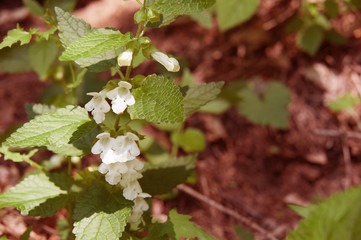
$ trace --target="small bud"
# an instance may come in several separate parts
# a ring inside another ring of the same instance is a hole
[[[130,66],[132,61],[133,55],[133,50],[131,49],[127,49],[127,50],[119,54],[117,61],[119,66],[121,67],[124,66]]]
[[[147,15],[144,9],[141,9],[135,13],[134,16],[134,20],[135,24],[137,24],[144,23],[147,19]]]
[[[149,21],[153,23],[155,22],[159,22],[160,20],[160,15],[157,11],[156,13],[153,9],[148,9],[147,13],[147,17]]]
[[[178,61],[175,58],[171,57],[169,57],[165,54],[161,52],[155,52],[150,55],[155,59],[153,60],[155,60],[164,66],[168,71],[173,72],[177,72],[181,69],[180,68]]]

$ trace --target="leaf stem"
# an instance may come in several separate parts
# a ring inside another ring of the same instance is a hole
[[[117,73],[118,73],[122,80],[124,80],[125,76],[124,75],[120,70],[121,69],[116,68]]]

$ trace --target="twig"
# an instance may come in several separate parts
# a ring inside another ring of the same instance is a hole
[[[177,188],[182,191],[203,202],[206,203],[215,208],[221,212],[230,216],[242,222],[243,224],[248,226],[252,228],[260,233],[264,235],[268,238],[272,240],[277,240],[277,239],[273,234],[269,233],[263,228],[256,223],[249,219],[249,218],[242,216],[238,213],[220,204],[206,196],[183,184],[177,186]]]

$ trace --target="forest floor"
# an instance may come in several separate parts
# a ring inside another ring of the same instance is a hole
[[[212,29],[205,29],[187,17],[180,17],[171,25],[161,29],[151,29],[147,34],[159,49],[186,60],[196,82],[224,81],[228,83],[238,80],[247,81],[257,78],[263,81],[277,80],[285,84],[291,91],[289,129],[281,130],[252,124],[245,118],[240,116],[234,108],[220,115],[197,113],[187,120],[186,125],[201,129],[207,137],[207,148],[199,155],[196,169],[198,180],[197,184],[190,186],[207,199],[211,199],[231,211],[231,214],[223,212],[208,203],[204,202],[181,190],[177,198],[170,200],[153,199],[154,215],[161,216],[175,206],[180,213],[191,215],[193,220],[214,236],[226,240],[237,239],[232,226],[236,224],[251,230],[258,239],[269,239],[262,230],[283,240],[288,231],[295,229],[301,218],[288,208],[289,203],[305,205],[316,202],[336,192],[361,183],[361,140],[344,137],[346,131],[359,132],[360,106],[356,106],[352,114],[347,113],[335,114],[326,107],[328,102],[350,91],[355,96],[361,96],[361,16],[353,12],[336,20],[332,23],[348,38],[348,44],[341,46],[323,44],[317,56],[312,58],[297,48],[295,42],[295,35],[285,34],[284,30],[288,16],[295,16],[300,0],[263,0],[255,16],[248,22],[224,33],[219,32],[215,21]],[[35,73],[12,74],[0,73],[0,135],[12,126],[27,121],[24,103],[40,101],[38,97],[47,84],[38,80]],[[136,9],[135,1],[98,0],[78,6],[75,13],[95,27],[111,26],[124,31],[135,31],[132,15]],[[15,209],[0,209],[0,234],[6,234],[11,239],[17,239],[25,230],[27,225],[33,225],[32,239],[58,239],[55,228],[56,220],[63,212],[51,218],[22,217]],[[42,26],[40,20],[29,15],[19,1],[3,0],[0,4],[0,40],[18,21],[23,28]],[[1,160],[0,165],[0,193],[16,184],[28,169],[27,165]],[[136,73],[148,74],[156,71],[155,64],[145,63],[139,67]],[[330,130],[337,130],[341,134],[335,134]]]

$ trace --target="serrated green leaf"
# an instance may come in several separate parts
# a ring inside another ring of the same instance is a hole
[[[301,49],[305,51],[312,56],[314,56],[317,52],[319,48],[320,47],[324,37],[323,28],[317,25],[313,25],[301,30],[301,31],[297,36],[297,44]]]
[[[93,136],[92,132],[96,125],[88,116],[88,112],[84,109],[80,107],[69,106],[59,109],[54,113],[47,114],[39,116],[25,124],[9,137],[4,144],[9,147],[16,147],[20,148],[45,146],[57,153],[68,156],[80,155],[87,153],[87,152],[91,146],[85,149],[77,141],[89,135]]]
[[[225,31],[251,18],[255,13],[259,6],[260,0],[217,0],[216,4],[216,8],[217,18],[219,25],[221,31]]]
[[[292,209],[295,212],[301,216],[305,218],[307,218],[313,210],[317,208],[317,205],[314,205],[312,204],[305,207],[306,206],[302,206],[293,204],[288,204],[288,207]]]
[[[58,28],[55,27],[51,28],[43,32],[37,32],[36,34],[42,38],[46,40],[48,40],[50,35],[54,34],[54,32],[58,30],[56,29]]]
[[[91,26],[83,20],[80,19],[75,16],[70,14],[70,13],[65,11],[58,7],[55,7],[56,16],[57,22],[57,26],[59,30],[59,34],[60,40],[65,48],[71,43],[90,32],[91,30]]]
[[[194,223],[190,221],[191,216],[187,215],[179,214],[175,208],[168,213],[168,219],[166,223],[160,224],[154,224],[150,230],[148,236],[144,240],[162,239],[165,235],[169,238],[176,239],[180,239],[184,238],[187,239],[191,239],[195,238],[205,240],[214,240],[217,239],[211,236],[198,226]]]
[[[332,44],[338,45],[342,45],[346,43],[347,41],[345,37],[333,29],[332,29],[328,31],[327,31],[325,35],[325,39]]]
[[[135,99],[135,104],[128,107],[128,111],[132,116],[149,121],[154,122],[167,122],[171,123],[183,121],[183,98],[181,93],[178,87],[174,82],[174,81],[165,77],[153,74],[145,78],[143,82],[141,87],[133,90],[132,93]]]
[[[9,48],[7,48],[0,50],[0,68],[3,73],[4,73],[27,72],[32,70],[32,68],[29,60],[28,51],[29,46],[27,45],[22,46],[16,45]]]
[[[33,68],[38,74],[40,78],[40,79],[44,80],[46,78],[48,69],[52,64],[56,58],[58,52],[58,48],[56,44],[53,40],[49,39],[51,40],[43,40],[29,46],[29,57],[31,65]]]
[[[198,109],[206,104],[212,100],[216,98],[216,97],[221,91],[222,86],[223,88],[224,82],[213,82],[211,83],[205,83],[198,86],[190,86],[189,90],[186,92],[186,96],[184,98],[184,116],[188,116],[192,113],[198,110]]]
[[[239,113],[244,116],[250,121],[255,124],[268,125],[278,128],[282,129],[287,128],[288,124],[288,120],[289,112],[287,107],[291,100],[290,96],[290,92],[288,88],[280,82],[275,82],[269,83],[265,92],[263,98],[259,97],[255,90],[251,88],[247,88],[240,91],[239,96],[243,99],[239,104]]]
[[[170,159],[157,165],[146,162],[144,167],[142,171],[143,178],[139,179],[139,182],[144,192],[146,192],[152,195],[157,195],[169,192],[170,191],[179,184],[183,183],[191,174],[195,167],[196,155],[189,155],[189,156],[177,158]]]
[[[174,132],[171,137],[172,143],[181,147],[187,152],[199,152],[204,150],[206,146],[206,140],[204,135],[203,132],[198,129],[194,128],[188,128],[183,132]]]
[[[361,201],[361,188],[359,185],[358,187],[349,189],[344,192],[341,192],[333,195],[327,199],[322,203],[317,205],[311,213],[309,213],[308,217],[300,222],[296,230],[288,233],[287,239],[292,240],[340,240],[338,239],[347,240],[359,240],[361,235],[361,205],[359,204]]]
[[[254,234],[253,236],[252,232],[237,225],[233,225],[233,228],[239,240],[254,240]]]
[[[0,49],[4,48],[5,47],[11,47],[11,46],[19,41],[20,41],[20,45],[28,44],[30,42],[32,35],[33,34],[38,30],[36,29],[30,29],[29,32],[24,31],[24,29],[18,26],[16,27],[18,28],[8,31],[7,35],[0,44]]]
[[[70,43],[59,59],[63,61],[72,60],[76,60],[82,58],[86,58],[96,56],[102,53],[121,47],[126,43],[131,40],[131,33],[122,34],[118,31],[113,29],[96,29],[91,32],[75,40],[74,42]]]
[[[39,172],[27,176],[18,184],[7,191],[3,192],[0,196],[0,207],[12,206],[17,208],[24,215],[28,215],[29,211],[47,200],[66,193],[66,191],[64,191],[59,188],[52,182],[49,179],[43,172]]]
[[[215,2],[215,0],[156,0],[155,3],[151,5],[151,8],[160,13],[166,14],[170,14],[175,16],[185,14],[189,14],[201,12],[206,9],[212,6]]]
[[[31,13],[37,16],[41,16],[43,15],[45,11],[43,7],[35,0],[22,0],[23,4],[28,8]]]
[[[228,100],[221,97],[216,97],[215,99],[209,102],[205,105],[200,108],[199,111],[205,113],[217,114],[221,114],[225,112],[232,107],[232,104]]]
[[[74,199],[74,195],[62,194],[60,195],[55,197],[47,200],[29,211],[28,216],[39,216],[43,218],[48,217],[50,217],[57,213],[60,209],[66,206],[73,196]]]
[[[358,97],[354,97],[350,94],[352,93],[347,93],[347,94],[333,101],[331,101],[328,103],[328,107],[335,112],[340,112],[344,110],[353,108],[355,105],[359,103],[361,99]]]
[[[73,233],[76,235],[76,239],[90,239],[108,240],[119,239],[122,235],[132,208],[133,203],[131,201],[125,200],[122,194],[122,191],[111,193],[106,190],[104,186],[98,183],[92,185],[82,193],[77,202],[74,211],[74,219],[75,221]]]

